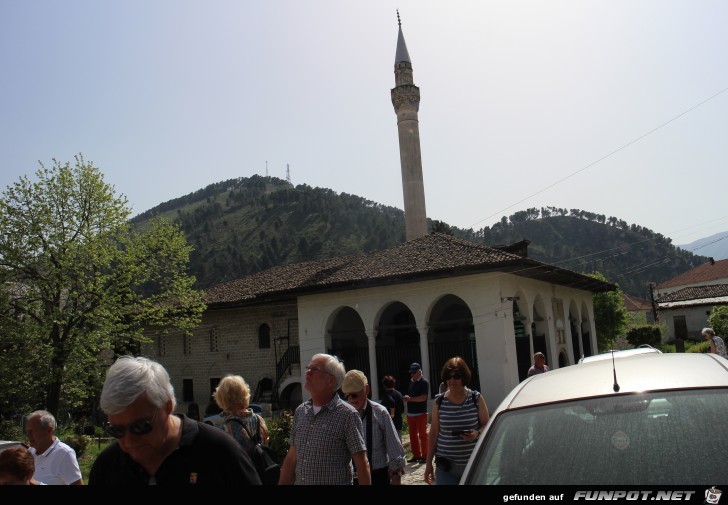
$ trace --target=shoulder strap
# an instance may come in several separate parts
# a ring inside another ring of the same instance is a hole
[[[476,405],[476,409],[478,406],[478,402],[480,394],[478,391],[474,390],[473,390],[471,394],[473,402]]]
[[[370,462],[372,460],[372,448],[373,444],[372,427],[372,408],[368,399],[367,402],[367,407],[365,411],[366,423],[367,443],[367,456]]]
[[[247,435],[249,440],[253,443],[257,443],[253,436],[250,432],[245,423],[240,419],[236,417],[233,417],[226,420],[226,423],[229,423],[230,421],[234,421],[240,425]],[[258,436],[260,427],[258,423]]]
[[[260,415],[256,414],[254,414],[256,419],[256,429],[257,443],[262,443],[261,426],[261,419]]]
[[[480,394],[477,390],[471,390],[471,395],[473,402],[476,405],[476,409],[478,406],[478,402]],[[441,406],[444,394],[438,394],[435,400],[435,401],[439,408]]]

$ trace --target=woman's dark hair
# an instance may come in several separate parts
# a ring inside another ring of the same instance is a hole
[[[388,389],[394,388],[395,384],[396,384],[396,380],[393,376],[389,375],[388,375],[383,378],[382,383],[385,388]]]
[[[34,458],[32,454],[23,446],[16,446],[0,451],[0,473],[6,480],[6,484],[24,484],[33,477],[35,471]]]
[[[441,381],[446,382],[451,373],[458,372],[463,376],[463,385],[465,386],[470,383],[472,376],[471,371],[464,359],[458,356],[448,359],[443,367],[441,373]]]
[[[200,420],[200,413],[199,406],[197,403],[193,402],[188,405],[187,413],[187,417],[189,417],[198,421]]]

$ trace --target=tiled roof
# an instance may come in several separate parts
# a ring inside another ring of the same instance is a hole
[[[721,279],[728,279],[728,259],[715,261],[714,263],[708,262],[700,265],[684,273],[657,285],[657,289],[668,288],[693,284],[698,284]]]
[[[642,311],[651,311],[652,309],[651,303],[649,300],[643,299],[629,295],[625,293],[621,293],[623,298],[626,310],[631,312]]]
[[[691,287],[684,288],[657,298],[656,303],[661,304],[671,302],[680,302],[701,299],[711,299],[715,298],[728,297],[728,284],[719,284],[715,285],[711,285]]]
[[[417,238],[393,248],[355,255],[275,267],[249,276],[212,287],[206,291],[205,300],[208,305],[246,304],[295,296],[299,294],[352,289],[486,272],[499,271],[596,292],[615,290],[614,284],[602,282],[582,274],[530,259],[498,249],[443,234],[436,233]]]

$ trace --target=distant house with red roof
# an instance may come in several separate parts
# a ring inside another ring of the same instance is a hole
[[[653,323],[655,318],[654,317],[653,309],[651,301],[633,296],[626,293],[622,293],[623,302],[627,311],[631,313],[644,313],[647,323]]]
[[[728,259],[705,263],[656,286],[655,291],[655,300],[660,320],[667,324],[667,331],[666,342],[672,342],[676,338],[702,340],[701,333],[702,328],[709,326],[708,319],[715,307],[728,304]]]

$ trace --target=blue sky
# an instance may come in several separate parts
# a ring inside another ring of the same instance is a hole
[[[452,1],[411,0],[359,2],[290,0],[242,1],[129,0],[119,1],[0,0],[0,189],[37,170],[38,162],[71,161],[79,152],[103,171],[107,181],[127,197],[135,214],[218,181],[261,174],[285,178],[289,164],[292,183],[328,188],[403,208],[396,119],[390,99],[399,9],[421,99],[419,116],[427,215],[462,228],[481,228],[521,209],[550,206],[588,210],[645,226],[682,244],[728,229],[728,67],[727,2],[655,0]]]

